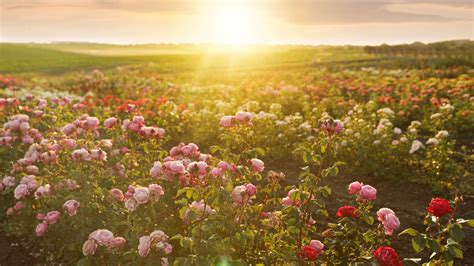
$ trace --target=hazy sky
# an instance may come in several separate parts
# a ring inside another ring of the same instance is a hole
[[[218,0],[0,0],[0,41],[9,42],[87,41],[92,42],[121,43],[199,42],[278,43],[333,44],[362,44],[401,43],[417,41],[430,42],[451,39],[474,39],[474,0],[373,0],[369,1],[351,0]]]

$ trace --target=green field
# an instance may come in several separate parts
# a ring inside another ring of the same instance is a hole
[[[340,69],[370,67],[379,67],[396,69],[403,68],[443,67],[453,65],[464,65],[470,67],[474,65],[472,59],[466,57],[461,60],[437,55],[427,55],[369,54],[360,46],[324,46],[280,45],[266,46],[262,45],[246,46],[182,45],[171,44],[149,45],[117,45],[78,43],[24,44],[2,43],[0,47],[0,74],[30,75],[35,73],[43,75],[59,75],[76,71],[97,69],[106,70],[121,66],[132,68],[138,68],[157,73],[169,73],[197,81],[205,73],[207,83],[210,72],[212,77],[232,72],[264,71],[283,70],[298,70],[319,67],[334,69]]]

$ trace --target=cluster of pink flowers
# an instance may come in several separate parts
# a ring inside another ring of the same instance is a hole
[[[29,176],[25,176],[20,180],[20,184],[15,188],[14,192],[14,196],[16,199],[20,199],[26,196],[32,192],[35,191],[38,186],[38,181],[37,181],[35,176],[33,175],[27,175]]]
[[[101,149],[91,149],[89,152],[88,150],[84,148],[79,148],[81,149],[74,150],[71,154],[73,160],[76,161],[88,161],[93,160],[102,161],[106,161],[107,159],[107,153]]]
[[[323,131],[329,135],[337,134],[341,133],[344,128],[343,124],[340,120],[336,120],[328,119],[321,124],[321,129],[322,127]]]
[[[41,221],[43,221],[42,222],[38,224],[35,230],[37,236],[39,237],[43,236],[46,232],[49,226],[49,225],[54,224],[59,220],[60,216],[60,212],[58,211],[51,211],[46,214],[40,213],[37,215],[37,219]]]
[[[18,99],[14,98],[0,98],[0,110],[4,108],[6,107],[4,106],[13,107],[17,106],[21,103],[20,102]]]
[[[130,131],[135,132],[146,138],[155,138],[159,139],[165,136],[165,129],[154,126],[145,126],[145,120],[143,116],[135,116],[131,119],[125,119],[122,123],[122,129],[126,131]],[[116,118],[112,117],[107,119],[104,123],[104,127],[108,128],[112,128],[118,122]]]
[[[65,96],[61,97],[55,97],[51,99],[51,103],[52,102],[60,106],[64,106],[70,104],[72,101],[69,97]]]
[[[150,201],[157,202],[161,196],[164,195],[164,189],[159,185],[155,184],[151,184],[147,187],[137,187],[130,185],[125,195],[120,189],[116,188],[111,189],[109,193],[109,199],[116,201],[125,201],[125,206],[128,210],[132,212],[136,210],[139,205],[145,204]]]
[[[99,246],[104,246],[110,249],[118,249],[124,246],[127,242],[125,238],[121,237],[114,237],[113,233],[106,229],[98,229],[90,234],[87,240],[83,243],[82,251],[84,256],[90,256],[94,255],[96,251]]]
[[[220,126],[224,128],[227,128],[232,127],[237,124],[245,125],[247,126],[251,126],[253,125],[252,120],[254,116],[252,113],[248,112],[239,111],[233,116],[223,116],[220,120]]]
[[[383,224],[385,232],[385,234],[390,235],[392,235],[394,230],[398,229],[400,226],[400,222],[398,218],[395,214],[394,211],[388,208],[382,208],[377,211],[377,217],[379,221]]]
[[[158,161],[154,162],[153,166],[150,170],[150,175],[155,178],[171,181],[178,175],[180,183],[187,185],[194,185],[201,179],[208,174],[208,167],[209,169],[208,161],[210,160],[211,156],[207,154],[203,154],[199,151],[199,147],[193,143],[186,144],[181,143],[170,150],[170,156],[163,159],[163,163]],[[193,162],[192,159],[198,160]]]
[[[36,141],[40,141],[43,137],[41,133],[35,128],[31,128],[29,122],[29,116],[24,114],[18,114],[10,117],[8,122],[4,124],[2,129],[0,129],[0,145],[11,146],[16,140],[21,139],[22,144],[31,144]]]
[[[231,193],[231,195],[233,202],[233,206],[238,207],[246,205],[247,203],[251,203],[251,197],[255,196],[257,192],[257,190],[256,186],[251,183],[246,183],[248,184],[236,186]]]
[[[139,241],[138,250],[139,255],[143,257],[147,257],[149,254],[152,248],[153,248],[159,251],[163,251],[166,255],[171,253],[173,248],[171,244],[167,243],[169,238],[163,231],[159,230],[155,230],[149,235],[147,235],[140,237]]]
[[[200,217],[196,218],[199,220],[208,216],[215,213],[215,210],[210,207],[210,206],[205,204],[203,199],[200,201],[193,201],[185,211],[183,218],[184,222],[188,225],[191,221],[189,216],[192,211],[198,214]]]
[[[70,136],[76,135],[79,136],[88,132],[92,132],[97,138],[100,134],[98,128],[100,122],[98,118],[89,116],[86,114],[84,114],[73,122],[73,123],[68,124],[62,128],[63,135]]]
[[[348,189],[348,193],[351,194],[358,194],[359,201],[360,200],[365,200],[374,201],[376,198],[377,190],[373,187],[369,185],[365,185],[360,182],[356,181],[349,184]]]
[[[218,167],[213,168],[210,172],[213,177],[222,177],[225,172],[225,171],[236,172],[237,172],[238,169],[236,165],[234,164],[230,164],[224,161],[220,161],[217,166]]]

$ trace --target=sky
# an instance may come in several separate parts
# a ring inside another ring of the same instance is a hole
[[[410,43],[415,41],[430,42],[458,39],[474,39],[474,0],[290,0],[0,0],[0,42],[37,42],[72,41],[128,44],[151,43],[225,43],[288,44],[352,44],[356,45]]]

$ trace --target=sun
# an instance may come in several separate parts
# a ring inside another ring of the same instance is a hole
[[[226,5],[214,8],[210,13],[212,22],[211,27],[212,40],[217,43],[230,44],[243,44],[256,42],[257,32],[258,17],[255,11],[246,6],[232,5]]]

